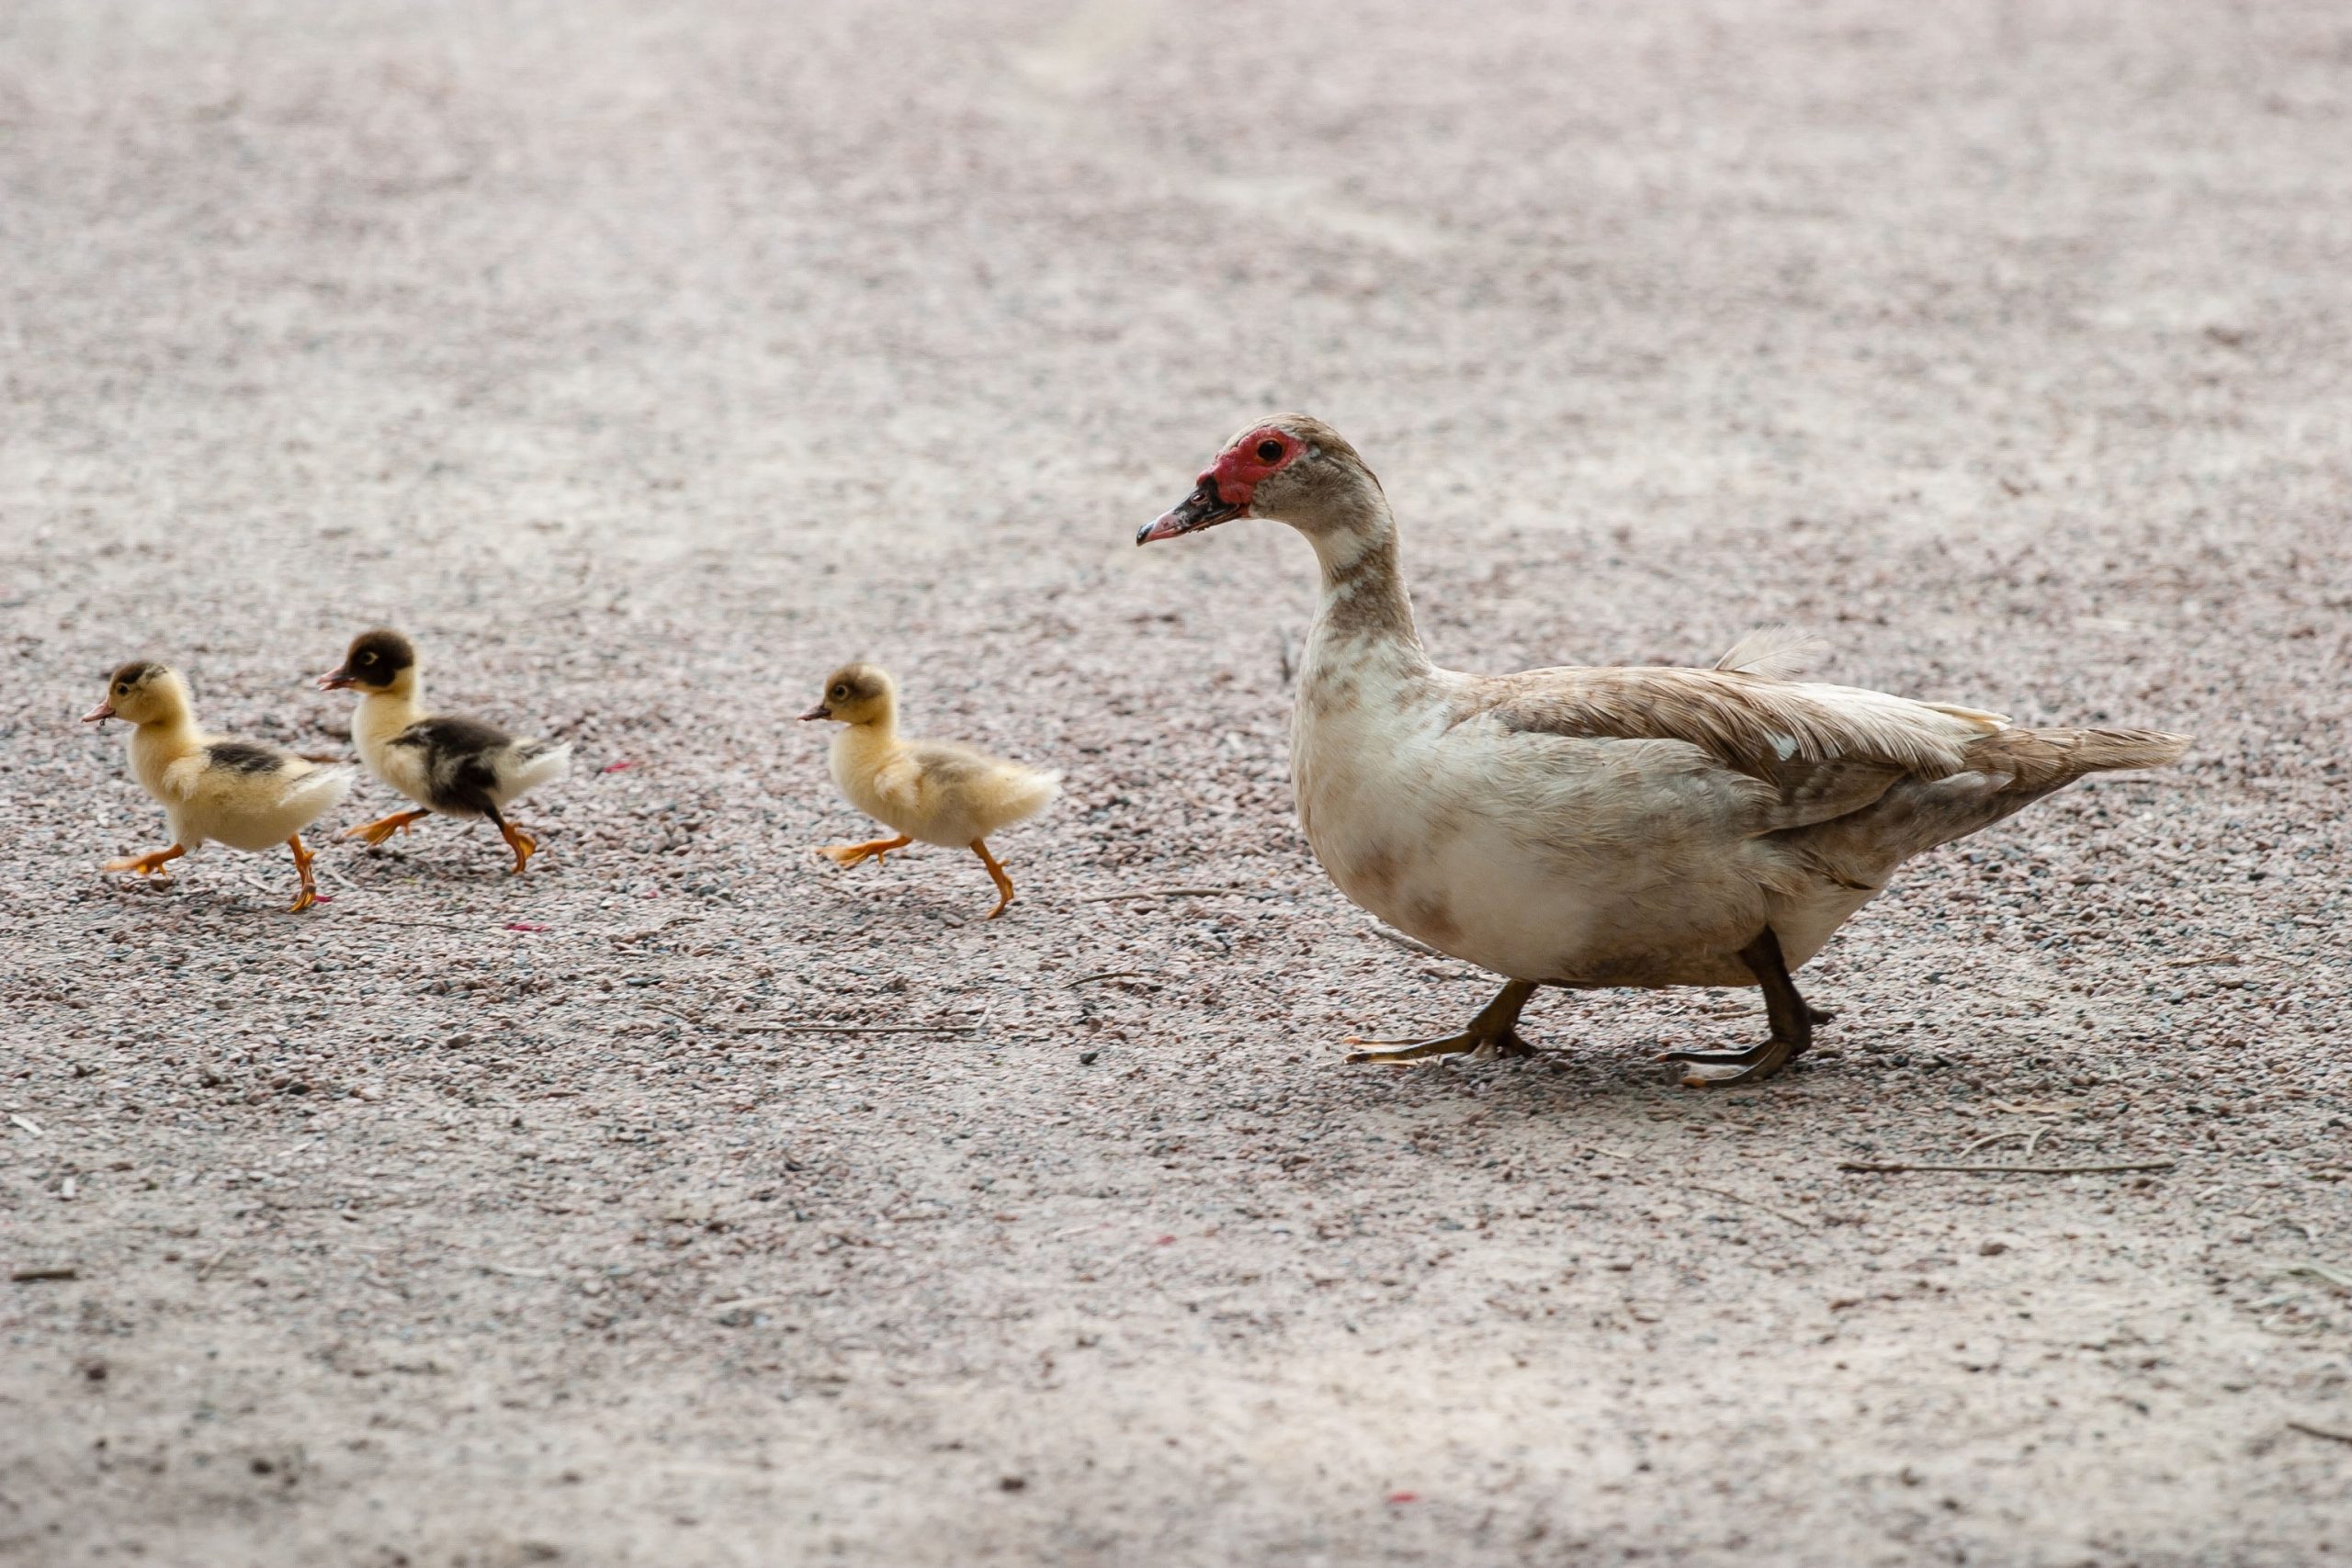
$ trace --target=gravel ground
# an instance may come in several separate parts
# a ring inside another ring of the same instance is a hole
[[[2345,768],[2352,591],[2352,20],[2334,3],[1477,5],[997,6],[24,0],[0,9],[0,766],[9,932],[0,1109],[0,1561],[221,1565],[1708,1562],[2308,1563],[2351,1550],[2352,1441],[2352,1388]],[[1911,870],[1804,976],[1842,1015],[1802,1071],[1747,1092],[1677,1091],[1655,1053],[1753,1034],[1750,992],[1549,998],[1529,1014],[1544,1060],[1402,1071],[1341,1067],[1340,1039],[1458,1023],[1485,981],[1385,942],[1319,876],[1290,817],[1285,665],[1312,603],[1307,553],[1267,525],[1139,553],[1127,543],[1247,417],[1289,406],[1333,420],[1388,481],[1432,648],[1457,667],[1710,659],[1747,626],[1787,618],[1832,635],[1830,677],[2063,721],[2194,730],[2179,769],[2095,781]],[[379,852],[323,852],[327,907],[288,918],[284,861],[208,852],[165,886],[100,874],[99,861],[163,841],[110,735],[74,725],[117,660],[177,660],[218,728],[334,752],[350,706],[305,684],[379,620],[420,639],[440,699],[578,743],[579,773],[524,809],[544,852],[518,883],[488,829],[435,823]],[[861,833],[795,714],[848,656],[896,668],[916,725],[1065,770],[1062,805],[1000,843],[1023,899],[992,925],[978,865],[939,851],[842,874],[807,846]],[[1854,1175],[1840,1161],[2018,1160],[2177,1163],[2114,1176]],[[937,1033],[798,1033],[810,1021]]]

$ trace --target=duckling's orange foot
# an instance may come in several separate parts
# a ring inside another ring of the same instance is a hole
[[[512,870],[514,874],[523,874],[529,859],[537,850],[537,840],[509,823],[500,822],[501,834],[515,856]]]
[[[289,909],[288,913],[300,913],[325,900],[317,893],[312,869],[315,857],[302,843],[297,833],[289,837],[288,842],[296,864],[300,880],[298,897]]]
[[[816,852],[832,861],[836,865],[845,868],[854,867],[870,857],[878,863],[887,864],[887,854],[905,847],[912,841],[910,837],[903,835],[893,839],[871,840],[864,843],[819,846]]]
[[[1013,900],[1015,896],[1014,886],[1003,866],[990,852],[983,840],[975,840],[971,846],[982,861],[999,894],[998,903],[984,919],[991,920],[1001,916]]]
[[[361,839],[369,847],[380,846],[396,832],[408,832],[414,822],[432,814],[426,810],[413,810],[394,814],[372,822],[354,827],[344,831],[342,837]]]
[[[171,875],[164,868],[167,863],[185,854],[186,851],[177,844],[164,850],[139,856],[115,858],[105,863],[102,869],[110,873],[133,872],[142,876],[153,874],[167,881]]]
[[[1753,1047],[1739,1051],[1676,1051],[1664,1053],[1659,1059],[1691,1064],[1703,1067],[1731,1069],[1727,1071],[1686,1071],[1680,1080],[1681,1087],[1695,1089],[1717,1089],[1760,1081],[1777,1075],[1798,1053],[1795,1043],[1775,1037]]]

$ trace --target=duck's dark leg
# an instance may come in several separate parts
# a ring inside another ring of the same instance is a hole
[[[519,875],[523,873],[528,861],[537,847],[536,841],[505,819],[495,806],[486,807],[485,814],[495,826],[515,857],[513,873]]]
[[[1681,1081],[1686,1088],[1717,1088],[1768,1078],[1810,1046],[1813,1024],[1821,1018],[1804,1001],[1792,984],[1776,934],[1769,927],[1737,954],[1763,990],[1771,1035],[1765,1043],[1743,1051],[1716,1052],[1679,1051],[1666,1053],[1663,1059],[1736,1069],[1722,1074],[1687,1073]]]
[[[1537,1054],[1516,1032],[1516,1022],[1525,1005],[1538,988],[1537,983],[1513,980],[1458,1034],[1426,1041],[1388,1043],[1351,1041],[1359,1044],[1382,1044],[1389,1048],[1353,1051],[1345,1058],[1348,1063],[1397,1064],[1426,1058],[1482,1050],[1498,1055],[1521,1056]]]

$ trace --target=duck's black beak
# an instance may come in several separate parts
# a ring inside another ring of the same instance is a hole
[[[801,722],[831,718],[832,715],[831,707],[821,703],[797,716]]]
[[[1178,536],[1207,528],[1247,513],[1247,503],[1227,502],[1222,496],[1214,475],[1204,475],[1193,491],[1183,502],[1139,531],[1136,540],[1138,546]]]
[[[318,678],[317,684],[319,689],[323,691],[348,688],[356,683],[355,678],[347,669],[339,669]]]

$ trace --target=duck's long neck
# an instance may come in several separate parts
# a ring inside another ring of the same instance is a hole
[[[1417,633],[1410,599],[1400,565],[1396,527],[1385,500],[1376,494],[1364,499],[1351,526],[1308,532],[1321,568],[1321,595],[1304,660],[1306,678],[1374,660],[1405,674],[1425,671],[1431,667]]]

